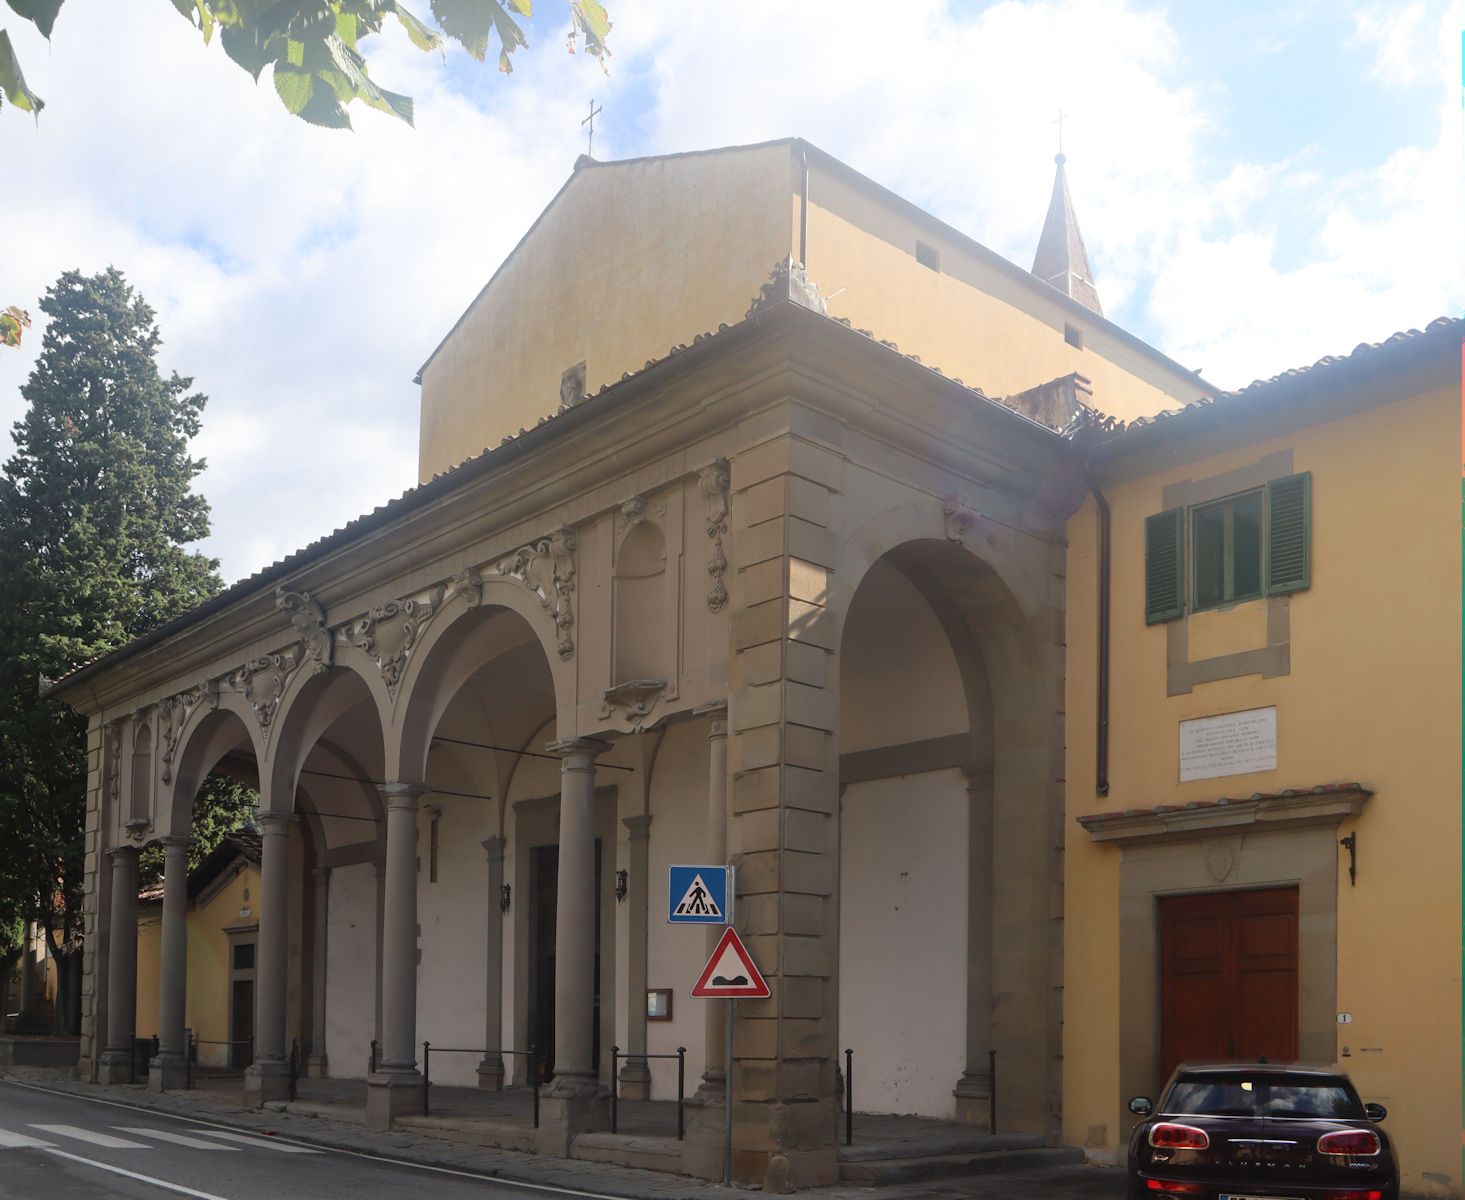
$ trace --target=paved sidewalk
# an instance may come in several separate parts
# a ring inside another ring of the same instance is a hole
[[[139,1086],[102,1086],[65,1078],[64,1073],[37,1069],[0,1069],[0,1080],[207,1121],[255,1133],[274,1134],[321,1147],[466,1172],[507,1181],[569,1189],[634,1200],[726,1200],[729,1190],[683,1176],[471,1146],[400,1130],[385,1133],[369,1131],[358,1123],[273,1111],[259,1112],[241,1109],[236,1096],[213,1090],[152,1095]],[[822,1200],[999,1200],[1121,1200],[1125,1191],[1122,1171],[1082,1164],[874,1188],[841,1185],[802,1193]]]

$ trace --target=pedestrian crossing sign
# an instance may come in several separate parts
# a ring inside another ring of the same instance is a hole
[[[669,905],[668,923],[677,924],[724,925],[729,924],[732,896],[732,868],[724,865],[700,866],[671,865],[669,869],[668,901]]]

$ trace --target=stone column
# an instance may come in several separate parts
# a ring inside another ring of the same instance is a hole
[[[502,1091],[505,1073],[502,1050],[503,938],[503,914],[501,902],[501,890],[503,883],[506,839],[500,836],[492,836],[481,842],[487,856],[485,1020],[485,1047],[488,1052],[477,1068],[479,1087],[487,1090]]]
[[[993,856],[992,831],[993,793],[990,767],[968,769],[969,828],[968,849],[967,1028],[965,1069],[954,1090],[957,1120],[987,1129],[990,1119],[991,1088],[989,1052],[992,1034],[992,884]]]
[[[185,1086],[187,1069],[185,1035],[187,984],[187,894],[189,838],[171,836],[159,839],[164,851],[164,888],[161,939],[159,1038],[159,1052],[153,1059],[148,1082],[149,1091],[173,1090]]]
[[[266,1102],[288,1098],[288,1063],[286,1053],[286,1006],[289,954],[289,832],[296,819],[291,813],[261,812],[259,819],[262,829],[261,897],[257,946],[255,1056],[244,1077],[244,1106],[260,1107]]]
[[[696,713],[708,715],[709,763],[706,850],[706,864],[727,863],[727,706],[725,701],[698,708]],[[705,1068],[696,1095],[705,1103],[724,1104],[726,1092],[725,1051],[726,1025],[726,1003],[722,1001],[701,1001],[705,1017]],[[709,959],[724,933],[724,926],[709,926],[706,930],[706,948]]]
[[[427,790],[419,784],[392,781],[381,786],[387,809],[387,837],[382,955],[380,965],[382,992],[382,1058],[377,1072],[368,1079],[367,1126],[385,1130],[397,1116],[422,1114],[424,1082],[416,1067],[417,913],[417,798]]]
[[[561,757],[555,972],[555,1077],[545,1090],[538,1141],[539,1152],[567,1158],[574,1135],[609,1124],[607,1098],[602,1092],[592,1052],[595,973],[595,822],[594,818],[595,760],[609,745],[592,739],[571,739],[552,743],[548,749]]]
[[[650,1073],[647,1052],[646,998],[647,977],[649,870],[649,834],[652,818],[648,813],[624,817],[622,822],[629,832],[629,853],[626,903],[629,911],[628,950],[628,1012],[627,1057],[619,1077],[621,1099],[650,1100]]]
[[[328,1061],[326,1048],[327,970],[330,867],[316,867],[312,873],[314,893],[313,979],[311,993],[311,1051],[305,1063],[306,1074],[312,1078],[326,1077],[328,1073]]]
[[[135,846],[119,846],[108,852],[112,860],[108,974],[106,1046],[98,1065],[98,1083],[114,1084],[131,1082],[136,1018],[136,971],[137,949],[136,905],[138,886],[137,864],[138,852]]]

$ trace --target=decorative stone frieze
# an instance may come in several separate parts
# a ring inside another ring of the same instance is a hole
[[[979,514],[976,502],[965,495],[954,493],[944,498],[944,510],[946,535],[949,540],[960,543],[967,532],[976,521]]]
[[[408,662],[424,628],[441,607],[446,591],[446,585],[439,584],[424,594],[387,602],[370,610],[366,615],[347,625],[342,632],[344,639],[364,652],[375,661],[390,695],[395,698]]]
[[[324,671],[333,665],[334,638],[326,622],[323,607],[307,592],[291,592],[281,586],[276,589],[276,603],[278,608],[289,615],[291,623],[300,639],[304,660],[312,662],[314,672]]]
[[[226,687],[241,694],[258,721],[264,740],[268,741],[274,718],[289,682],[303,662],[303,650],[297,643],[283,650],[251,660],[227,675],[223,682]]]
[[[182,731],[193,710],[206,701],[212,709],[218,706],[217,683],[211,681],[178,693],[161,701],[158,708],[159,743],[162,768],[161,781],[166,784],[172,782],[172,765]]]
[[[121,720],[112,720],[106,727],[106,738],[108,759],[107,768],[107,782],[110,811],[114,814],[119,811],[120,799],[120,764],[122,740]]]
[[[577,537],[572,529],[563,529],[531,543],[495,563],[485,574],[516,580],[531,591],[554,620],[557,631],[557,652],[562,660],[568,660],[574,655],[575,647],[571,631],[574,624],[573,595],[575,590]]]
[[[727,519],[730,503],[730,466],[727,460],[719,459],[699,471],[698,489],[707,503],[707,534],[712,543],[712,552],[708,562],[708,572],[712,579],[712,585],[707,598],[708,608],[714,613],[721,613],[729,602],[724,577],[728,563],[724,548],[724,539],[728,531]]]
[[[446,600],[461,596],[467,609],[475,609],[481,604],[483,583],[481,575],[476,568],[468,567],[457,573],[447,584]]]

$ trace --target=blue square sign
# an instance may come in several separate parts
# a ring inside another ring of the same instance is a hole
[[[725,925],[730,923],[732,868],[725,865],[699,866],[670,865],[669,869],[668,922],[674,924]]]

